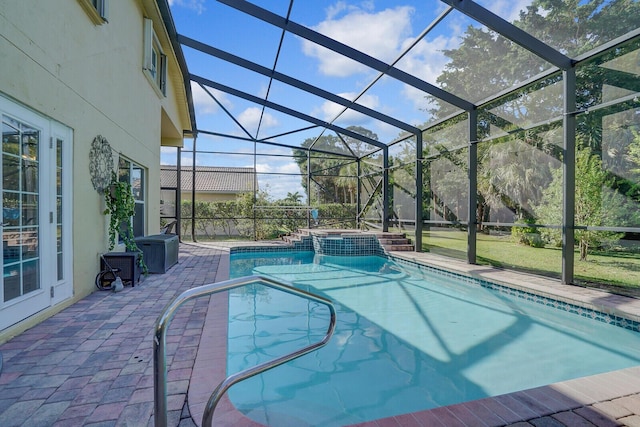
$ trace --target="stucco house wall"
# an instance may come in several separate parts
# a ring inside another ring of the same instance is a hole
[[[113,150],[115,167],[120,155],[145,168],[145,235],[159,232],[159,172],[161,144],[178,146],[182,144],[183,131],[191,129],[191,117],[188,105],[190,94],[184,84],[184,77],[174,52],[156,0],[108,0],[108,22],[96,23],[86,11],[89,0],[21,0],[0,2],[0,96],[69,127],[72,131],[72,242],[72,264],[73,296],[0,332],[0,342],[25,329],[94,291],[94,278],[99,268],[99,255],[108,250],[107,232],[108,222],[103,212],[105,205],[103,198],[92,186],[89,168],[89,157],[92,140],[99,134],[108,140]],[[144,18],[149,18],[168,61],[166,97],[153,88],[153,83],[143,72]],[[167,8],[166,0],[157,0]]]

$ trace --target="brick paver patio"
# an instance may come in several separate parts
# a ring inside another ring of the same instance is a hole
[[[181,245],[179,263],[163,275],[150,275],[133,288],[128,286],[120,293],[96,292],[31,329],[0,345],[4,362],[0,382],[0,426],[140,426],[153,425],[153,330],[156,320],[167,303],[185,289],[215,281],[221,256],[229,252],[190,245]],[[185,404],[187,392],[208,307],[208,297],[185,305],[176,315],[168,332],[168,397],[169,425],[193,426]]]

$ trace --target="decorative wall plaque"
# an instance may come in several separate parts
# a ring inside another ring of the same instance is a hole
[[[98,134],[94,139],[91,145],[89,169],[90,168],[91,181],[95,190],[102,194],[109,185],[114,165],[113,160],[112,150],[109,143],[106,138],[105,138]]]

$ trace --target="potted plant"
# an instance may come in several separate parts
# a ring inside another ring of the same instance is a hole
[[[138,262],[144,275],[148,274],[148,270],[143,258],[143,253],[138,247],[134,240],[132,219],[135,214],[135,200],[131,186],[128,182],[119,181],[115,172],[112,172],[111,180],[109,185],[104,193],[106,208],[104,212],[105,215],[110,215],[109,230],[109,251],[114,250],[118,234],[120,234],[128,252],[138,252]],[[124,223],[126,227],[121,227]]]

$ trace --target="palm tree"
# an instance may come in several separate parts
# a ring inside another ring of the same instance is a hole
[[[297,191],[294,193],[288,192],[287,195],[284,200],[293,204],[300,204],[302,199],[302,195]]]
[[[357,175],[358,170],[357,166],[357,162],[353,161],[354,162],[347,163],[341,166],[339,173],[340,176],[336,179],[336,184],[341,187],[345,193],[343,199],[345,203],[355,204],[355,195],[357,191],[358,178]],[[347,193],[349,197],[347,201]]]

